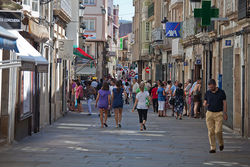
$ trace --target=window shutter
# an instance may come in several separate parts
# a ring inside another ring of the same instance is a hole
[[[238,20],[239,20],[243,19],[247,17],[247,0],[238,0]]]

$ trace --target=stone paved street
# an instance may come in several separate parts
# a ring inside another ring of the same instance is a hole
[[[229,132],[224,132],[225,142],[225,151],[214,154],[208,154],[209,149],[206,126],[204,120],[196,120],[185,118],[182,120],[176,120],[172,117],[164,118],[158,118],[155,114],[150,111],[148,123],[148,130],[143,132],[139,131],[138,117],[137,113],[133,113],[126,107],[123,120],[122,129],[118,129],[114,128],[114,117],[109,118],[108,123],[109,127],[104,129],[100,129],[98,113],[88,117],[86,112],[82,114],[70,113],[65,117],[56,122],[53,126],[42,129],[40,133],[36,134],[10,146],[5,146],[0,148],[0,167],[143,167],[190,167],[213,166],[232,166],[245,167],[250,166],[250,141],[242,138]]]

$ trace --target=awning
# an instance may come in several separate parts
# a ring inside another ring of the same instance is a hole
[[[18,31],[12,30],[9,31],[18,37],[17,42],[17,48],[19,49],[19,53],[17,53],[17,56],[22,60],[22,64],[26,62],[27,63],[31,64],[34,63],[37,67],[38,72],[42,72],[47,73],[48,71],[48,64],[49,64],[47,60],[31,45],[27,40],[20,35]],[[25,70],[25,68],[23,68],[23,64],[21,68]]]
[[[2,27],[0,25],[0,49],[3,49],[15,51],[17,53],[20,51],[18,50],[16,42],[17,38],[16,36],[12,34],[8,31]]]
[[[74,53],[73,54],[81,57],[86,59],[93,60],[94,60],[92,57],[80,48],[78,47],[74,47]]]
[[[96,75],[96,68],[95,67],[87,66],[84,67],[78,66],[76,70],[76,75],[80,76],[85,75]]]

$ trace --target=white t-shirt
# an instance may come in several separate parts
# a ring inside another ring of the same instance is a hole
[[[114,87],[115,88],[117,87],[112,85],[109,87],[109,89],[111,93],[111,95],[112,95]]]
[[[145,92],[140,92],[136,95],[136,99],[138,99],[137,109],[148,109],[148,106],[146,104],[147,101],[146,100],[147,97],[149,97],[149,95],[148,91],[143,91]]]
[[[139,84],[137,82],[133,85],[132,89],[132,93],[136,93],[136,91],[139,87]]]

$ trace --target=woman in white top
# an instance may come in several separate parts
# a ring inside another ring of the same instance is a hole
[[[146,125],[145,125],[147,120],[147,116],[148,108],[147,99],[151,98],[150,97],[148,91],[144,91],[145,84],[143,83],[141,83],[139,89],[140,87],[140,91],[136,96],[136,98],[134,106],[132,111],[133,113],[137,105],[137,110],[138,110],[140,126],[140,130],[143,131],[143,129],[146,130]]]

